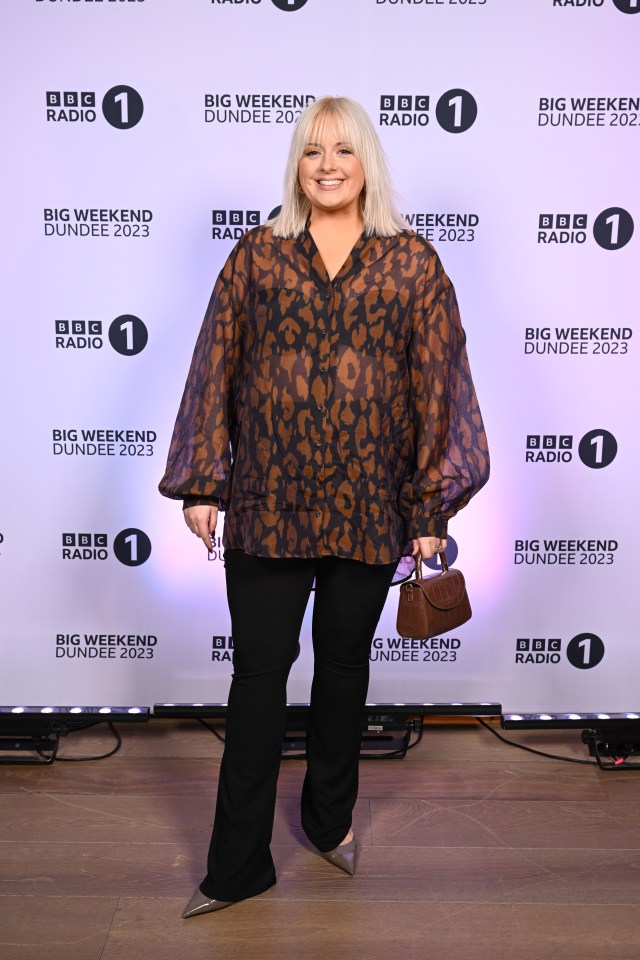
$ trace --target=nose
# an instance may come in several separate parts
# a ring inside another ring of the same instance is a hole
[[[322,161],[321,168],[321,172],[330,172],[336,169],[334,161],[332,157],[325,155]]]

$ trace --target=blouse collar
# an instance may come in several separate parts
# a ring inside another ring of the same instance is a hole
[[[341,282],[364,267],[369,266],[379,259],[398,242],[398,237],[381,237],[374,235],[368,237],[364,231],[357,240],[345,261],[333,280],[329,279],[328,272],[307,224],[298,239],[298,243],[308,259],[311,270],[322,285]]]

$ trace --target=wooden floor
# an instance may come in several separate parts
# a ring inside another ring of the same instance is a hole
[[[221,745],[196,721],[152,721],[149,725],[120,727],[125,744],[115,757],[98,762],[32,767],[0,766],[0,957],[11,960],[299,960],[639,960],[640,949],[640,774],[545,760],[504,745],[477,725],[427,725],[422,743],[402,761],[364,761],[354,825],[362,850],[357,875],[351,878],[317,856],[302,837],[297,807],[304,769],[303,761],[288,761],[282,766],[273,847],[279,882],[268,892],[217,914],[182,921],[179,914],[201,878],[211,824]],[[518,733],[519,741],[585,760],[589,756],[576,731]],[[94,754],[109,746],[107,729],[71,734],[62,744],[61,755]]]

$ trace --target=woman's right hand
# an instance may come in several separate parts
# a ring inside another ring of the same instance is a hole
[[[195,505],[195,506],[184,508],[183,513],[185,521],[191,532],[201,539],[210,553],[212,549],[212,540],[216,527],[218,512],[218,507],[213,505]]]

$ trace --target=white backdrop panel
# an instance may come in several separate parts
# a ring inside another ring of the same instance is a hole
[[[631,551],[638,534],[637,511],[629,510],[637,467],[636,279],[640,110],[636,63],[640,20],[634,0],[601,0],[581,7],[545,0],[427,3],[327,0],[77,2],[21,0],[0,11],[6,77],[1,97],[7,145],[3,155],[2,289],[0,539],[3,665],[0,703],[225,701],[230,674],[230,625],[219,552],[210,561],[183,525],[179,506],[156,493],[195,337],[215,278],[239,231],[265,218],[279,201],[283,167],[298,100],[327,93],[352,95],[366,106],[379,128],[403,211],[433,241],[458,291],[474,375],[492,451],[493,479],[449,527],[469,586],[475,617],[455,634],[416,648],[395,634],[396,589],[392,590],[373,643],[371,701],[499,700],[507,710],[630,710],[636,708],[640,660],[630,611],[635,582]],[[290,701],[307,701],[311,674],[311,599],[289,688]],[[466,111],[473,96],[478,116],[465,131]],[[136,121],[136,92],[145,107]]]

